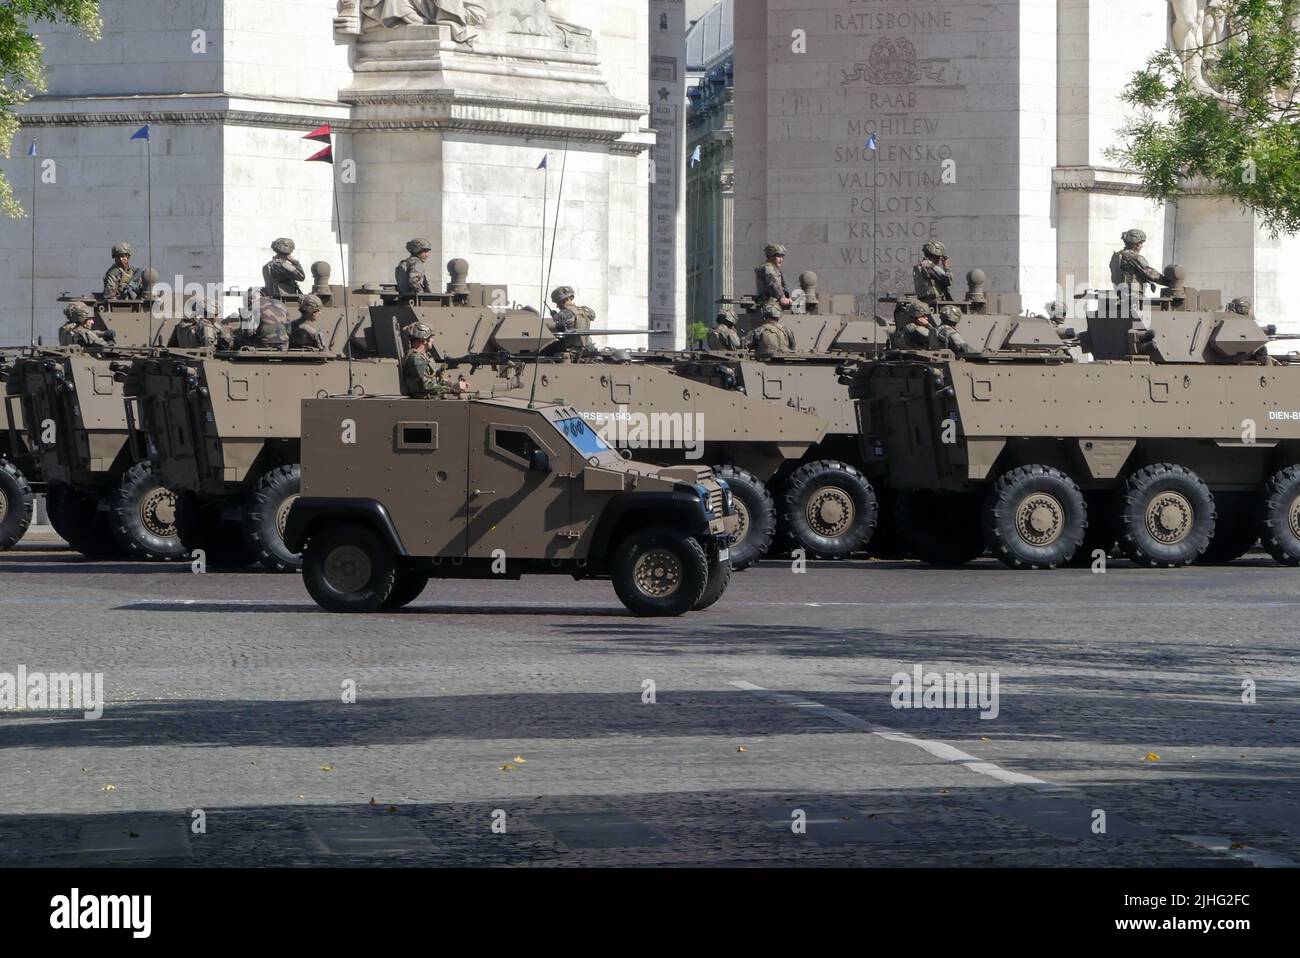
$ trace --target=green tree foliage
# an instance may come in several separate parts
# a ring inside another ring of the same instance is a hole
[[[697,346],[704,343],[708,336],[709,328],[705,323],[696,321],[689,324],[687,330],[687,340],[688,346]]]
[[[0,155],[9,156],[20,122],[15,109],[45,89],[44,47],[32,30],[40,21],[75,24],[90,40],[100,37],[99,0],[3,0],[0,4]],[[6,178],[0,172],[0,207],[6,215],[14,217],[23,215]]]

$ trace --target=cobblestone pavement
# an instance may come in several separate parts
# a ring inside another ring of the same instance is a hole
[[[1300,862],[1300,682],[1297,575],[1257,556],[1235,565],[1157,573],[1116,562],[1108,572],[1013,573],[990,561],[947,572],[905,563],[812,564],[803,576],[776,562],[742,574],[715,609],[679,620],[647,621],[627,617],[607,584],[535,577],[519,583],[436,582],[410,610],[358,618],[324,615],[308,599],[298,577],[251,573],[192,575],[187,565],[85,564],[39,533],[0,558],[0,672],[103,672],[107,702],[102,718],[28,710],[0,711],[0,865],[596,865],[690,864],[1270,866]],[[998,716],[983,720],[976,709],[894,709],[891,676],[922,671],[998,674]]]

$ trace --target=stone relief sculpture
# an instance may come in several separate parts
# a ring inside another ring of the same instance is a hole
[[[543,0],[359,0],[360,25],[363,33],[409,25],[438,25],[448,27],[456,43],[469,44],[479,36],[519,34],[552,38],[565,46],[570,34],[590,36],[589,30],[552,18]]]
[[[1168,0],[1172,12],[1171,45],[1182,61],[1186,76],[1195,88],[1203,92],[1213,92],[1213,85],[1208,78],[1216,57],[1216,46],[1225,39],[1227,27],[1223,0]]]

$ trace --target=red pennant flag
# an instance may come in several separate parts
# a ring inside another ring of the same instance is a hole
[[[307,158],[307,162],[317,161],[333,164],[332,146],[330,146]]]
[[[303,139],[316,141],[330,144],[332,131],[330,124],[325,124],[303,137]]]

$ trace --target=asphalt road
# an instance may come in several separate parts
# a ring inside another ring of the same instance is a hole
[[[625,614],[608,584],[535,577],[519,583],[435,582],[413,607],[398,613],[343,618],[318,612],[295,575],[192,573],[187,565],[86,564],[39,534],[0,558],[0,672],[103,672],[107,702],[101,718],[32,709],[0,711],[0,865],[196,865],[578,865],[713,864],[1286,866],[1300,861],[1300,682],[1297,575],[1257,556],[1230,567],[1155,572],[1114,563],[1107,572],[1014,573],[990,561],[947,572],[905,563],[814,563],[802,575],[777,562],[741,574],[715,609],[676,620],[640,621]],[[996,717],[981,718],[979,708],[894,708],[893,676],[915,670],[997,676]]]

